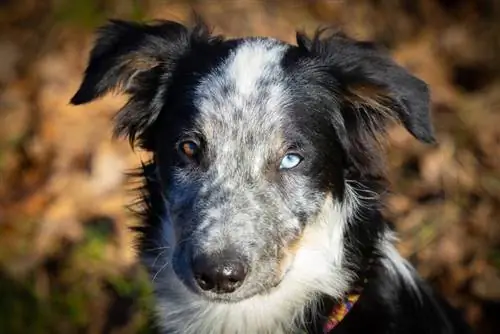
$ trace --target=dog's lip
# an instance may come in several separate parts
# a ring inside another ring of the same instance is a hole
[[[291,268],[284,273],[281,279],[280,279],[271,286],[265,289],[261,290],[256,290],[249,294],[241,295],[237,291],[232,293],[222,294],[218,294],[211,292],[204,291],[200,289],[196,288],[194,289],[196,294],[210,302],[226,304],[230,304],[237,303],[254,298],[259,296],[263,297],[270,294],[274,292],[278,289]]]
[[[248,300],[258,296],[264,296],[268,294],[273,290],[274,290],[276,286],[273,286],[272,288],[261,291],[257,291],[253,293],[248,295],[240,296],[236,293],[225,294],[205,293],[207,292],[197,294],[210,302],[225,304],[234,304]]]
[[[209,293],[206,292],[202,293],[197,293],[203,298],[211,302],[219,303],[224,304],[228,304],[237,303],[247,299],[251,298],[253,295],[249,297],[242,297],[238,298],[233,294],[218,294],[207,292]]]

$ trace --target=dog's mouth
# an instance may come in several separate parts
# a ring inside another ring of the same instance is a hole
[[[202,298],[210,302],[215,303],[223,303],[228,304],[237,303],[257,297],[261,296],[265,296],[270,294],[281,286],[282,280],[278,280],[275,282],[270,283],[265,286],[261,284],[249,286],[243,286],[239,289],[231,293],[226,293],[220,294],[208,291],[203,291],[199,289],[195,289],[195,293]]]

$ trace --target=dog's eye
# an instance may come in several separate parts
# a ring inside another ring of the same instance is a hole
[[[298,154],[294,153],[289,153],[284,156],[280,163],[279,169],[282,170],[291,169],[299,165],[303,159],[303,157]]]
[[[184,141],[179,144],[179,149],[187,158],[191,159],[195,158],[199,150],[199,148],[198,144],[193,141],[187,140],[188,141]]]

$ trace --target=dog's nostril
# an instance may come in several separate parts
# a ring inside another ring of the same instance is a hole
[[[195,278],[199,286],[204,290],[212,290],[215,286],[214,282],[208,277],[204,275],[196,275]]]
[[[239,259],[226,256],[209,257],[207,256],[198,256],[193,262],[192,266],[195,279],[200,288],[206,291],[210,291],[221,294],[234,292],[238,288],[241,286],[247,275],[247,268],[243,262]]]
[[[230,283],[235,283],[239,282],[239,279],[233,277],[231,277],[229,278],[228,279]]]

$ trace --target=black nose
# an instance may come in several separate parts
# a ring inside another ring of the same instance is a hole
[[[195,279],[200,288],[206,291],[211,291],[220,294],[233,292],[241,286],[247,274],[247,267],[243,261],[234,255],[226,253],[221,254],[208,256],[209,255],[201,255],[196,257],[193,261],[192,268]]]

